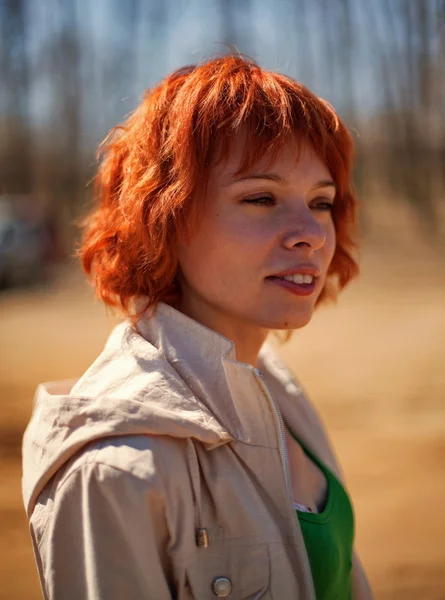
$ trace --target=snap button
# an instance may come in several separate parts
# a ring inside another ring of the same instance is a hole
[[[226,597],[231,593],[232,587],[231,580],[226,577],[218,577],[214,579],[212,586],[214,594],[218,597],[222,598]]]

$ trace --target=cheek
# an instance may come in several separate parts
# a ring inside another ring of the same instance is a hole
[[[201,262],[213,264],[220,261],[223,267],[233,256],[232,262],[239,262],[241,257],[245,260],[251,255],[256,248],[261,248],[264,243],[266,233],[259,223],[232,215],[225,215],[223,210],[221,214],[212,216],[205,221],[196,236],[189,245],[186,254],[194,255]]]
[[[217,216],[204,221],[192,240],[186,245],[181,245],[179,249],[179,264],[183,273],[189,281],[198,282],[202,278],[208,280],[210,275],[224,272],[228,269],[232,256],[239,254],[239,245],[244,236],[226,220]]]
[[[181,270],[185,285],[201,296],[218,303],[226,303],[235,297],[239,300],[245,295],[251,296],[253,292],[253,287],[258,284],[258,267],[264,263],[266,250],[265,239],[267,232],[260,223],[231,215],[220,214],[218,218],[208,219],[204,223],[190,243],[179,248],[179,266]],[[234,296],[234,289],[238,290]]]

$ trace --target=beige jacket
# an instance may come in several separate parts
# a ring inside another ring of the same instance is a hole
[[[102,354],[76,383],[45,384],[38,387],[33,416],[26,431],[23,446],[23,492],[43,594],[47,600],[204,600],[223,596],[239,600],[315,600],[314,589],[301,531],[291,502],[289,474],[282,419],[310,449],[339,475],[338,466],[317,414],[291,375],[266,345],[261,352],[260,369],[236,361],[233,343],[166,305],[160,304],[154,317],[140,319],[137,332],[127,323],[120,324],[112,333]],[[353,556],[353,600],[373,598],[358,558]]]

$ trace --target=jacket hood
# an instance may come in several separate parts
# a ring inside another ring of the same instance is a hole
[[[85,445],[99,438],[134,435],[169,435],[180,438],[195,438],[211,449],[233,440],[233,436],[217,421],[212,411],[201,402],[167,359],[162,347],[168,338],[160,339],[161,334],[165,336],[163,322],[178,311],[164,305],[157,310],[157,318],[144,319],[139,323],[147,336],[151,333],[152,341],[160,344],[160,349],[125,322],[117,326],[111,334],[102,353],[79,380],[52,382],[39,385],[35,396],[33,413],[23,438],[23,469],[22,488],[24,501],[28,516],[32,513],[38,496],[53,475],[77,452]],[[221,338],[217,350],[213,344],[212,361],[219,353],[219,364],[234,343],[207,329],[213,339]],[[206,337],[200,331],[201,358]],[[182,319],[196,323],[182,314]],[[170,353],[177,351],[168,344]]]

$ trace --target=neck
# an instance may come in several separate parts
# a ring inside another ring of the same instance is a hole
[[[235,315],[224,313],[215,307],[207,304],[196,303],[191,299],[183,298],[179,307],[179,310],[189,317],[234,342],[236,355],[236,360],[257,367],[259,352],[270,331],[254,324],[249,323]]]

